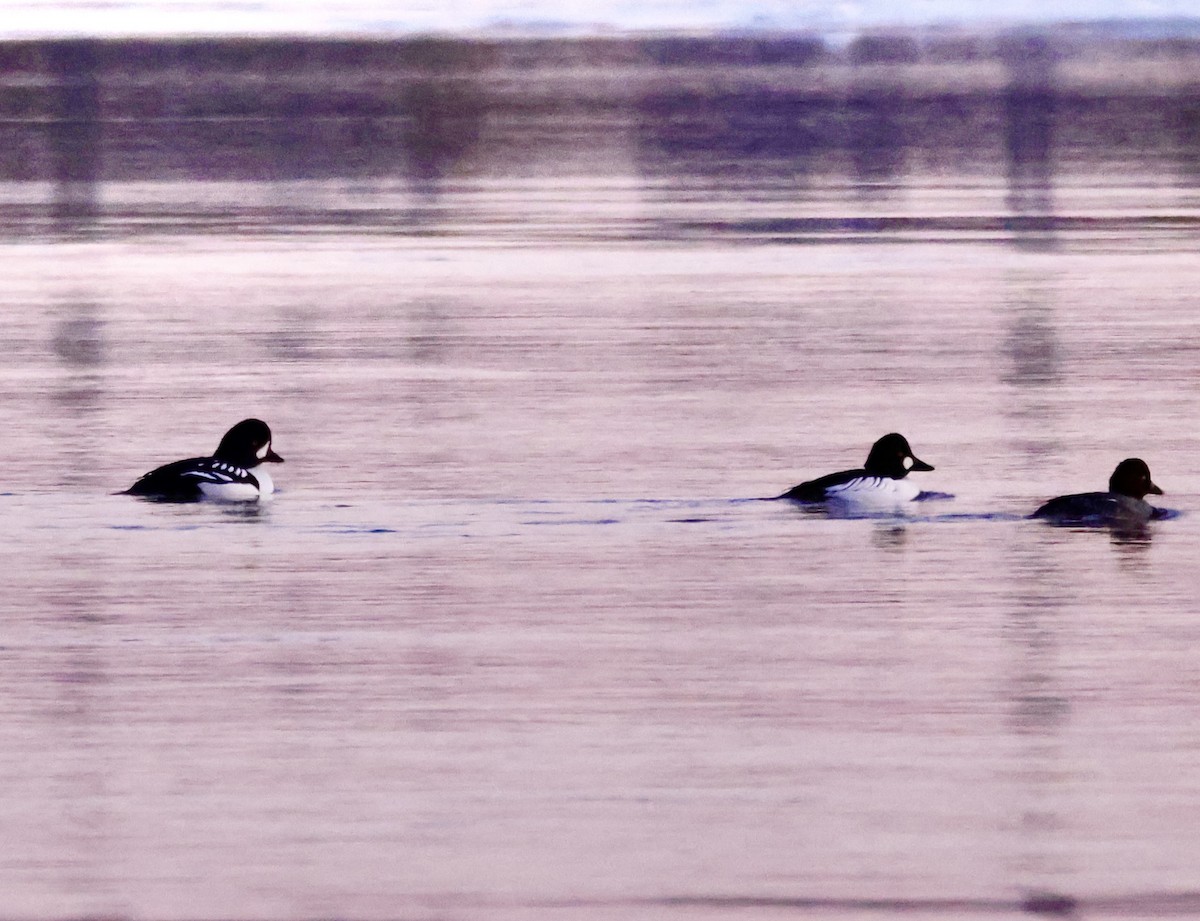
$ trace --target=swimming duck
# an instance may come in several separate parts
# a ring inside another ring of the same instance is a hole
[[[1060,524],[1091,525],[1136,525],[1167,516],[1167,512],[1149,504],[1143,499],[1147,494],[1162,495],[1162,491],[1152,480],[1148,465],[1141,458],[1129,458],[1119,463],[1110,478],[1108,491],[1065,495],[1050,500],[1037,509],[1030,517]]]
[[[137,480],[125,493],[131,495],[166,501],[187,502],[207,498],[228,501],[257,501],[268,497],[275,491],[270,475],[258,468],[265,463],[282,463],[284,459],[273,451],[271,430],[264,421],[256,419],[246,419],[233,426],[224,436],[213,455],[177,461],[152,470]]]
[[[872,447],[863,467],[830,474],[799,484],[777,498],[809,503],[836,501],[859,504],[878,505],[897,505],[915,500],[921,492],[920,488],[906,479],[909,473],[916,471],[932,471],[935,467],[915,457],[906,438],[898,433],[890,433],[877,440]]]

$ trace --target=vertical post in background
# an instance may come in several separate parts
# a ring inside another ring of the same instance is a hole
[[[1053,162],[1056,109],[1056,87],[1057,53],[1051,42],[1041,35],[1016,35],[1003,44],[1001,55],[1008,72],[1008,83],[1003,94],[1010,209],[1016,219],[1015,224],[1018,242],[1040,246],[1050,245],[1054,229]]]
[[[98,186],[100,179],[102,130],[100,116],[100,84],[98,76],[98,49],[96,40],[74,39],[51,42],[46,46],[46,65],[51,77],[48,134],[54,192],[52,215],[55,231],[72,236],[89,232],[99,215]]]

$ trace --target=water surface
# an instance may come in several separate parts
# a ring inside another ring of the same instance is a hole
[[[925,176],[880,197],[834,183],[798,195],[764,184],[753,197],[680,181],[484,179],[445,185],[432,200],[399,188],[371,193],[392,226],[298,227],[268,207],[312,189],[246,186],[245,199],[266,209],[224,228],[138,224],[139,186],[106,185],[101,232],[66,238],[16,236],[0,246],[5,590],[0,601],[0,810],[7,818],[0,880],[11,917],[374,918],[1014,917],[1079,905],[1079,917],[1147,918],[1197,910],[1197,548],[1200,544],[1194,201],[1130,176],[1129,182],[1065,182],[1055,189],[1057,225],[1010,223],[1003,185]],[[113,495],[155,464],[212,450],[227,426],[250,414],[269,420],[281,455],[277,500],[260,508],[158,505]],[[893,519],[832,519],[756,499],[863,460],[873,439],[897,429],[936,467],[921,483],[957,497]],[[1134,536],[1053,528],[1021,517],[1054,493],[1101,488],[1119,459],[1142,455],[1180,516]],[[202,211],[214,191],[200,184],[152,192]],[[904,224],[855,223],[864,214]]]

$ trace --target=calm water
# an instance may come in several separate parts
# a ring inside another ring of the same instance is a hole
[[[1018,917],[1045,892],[1080,901],[1080,917],[1148,918],[1200,910],[1199,623],[1200,463],[1195,202],[1129,172],[1128,185],[1081,181],[1057,189],[1056,208],[1084,222],[1030,238],[1005,227],[1005,189],[933,179],[868,198],[834,186],[804,198],[618,181],[465,182],[419,202],[386,188],[359,197],[403,216],[365,229],[178,228],[142,231],[120,205],[139,196],[204,204],[206,187],[110,187],[104,232],[72,241],[20,237],[0,244],[0,422],[4,435],[0,696],[0,888],[8,917],[591,919],[806,917]],[[269,420],[282,456],[276,501],[261,509],[161,506],[112,495],[154,464],[211,450],[227,426],[249,414]],[[832,520],[754,499],[863,460],[872,440],[899,429],[936,469],[921,484],[957,495],[908,519]],[[1180,516],[1137,536],[1058,530],[1020,519],[1050,494],[1102,487],[1117,460],[1142,455]],[[311,194],[335,198],[347,190],[246,187],[247,208]],[[909,221],[864,229],[860,217]]]

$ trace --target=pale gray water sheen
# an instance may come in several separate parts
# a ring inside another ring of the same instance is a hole
[[[106,185],[100,230],[69,238],[10,236],[0,246],[0,407],[4,588],[0,600],[0,914],[14,918],[664,919],[813,917],[994,918],[1078,911],[1077,917],[1153,918],[1200,911],[1200,620],[1200,454],[1195,201],[1189,188],[1156,185],[1130,169],[1127,185],[1064,179],[1054,193],[1061,226],[1007,226],[1001,185],[915,176],[876,199],[839,186],[747,191],[616,179],[463,179],[418,202],[402,190],[355,193],[387,210],[367,228],[275,225],[247,211],[242,225],[143,227],[129,202],[151,195],[193,215],[229,189]],[[261,508],[155,505],[112,494],[158,463],[211,451],[227,426],[254,414],[275,429],[277,500]],[[873,439],[898,429],[935,469],[921,485],[957,496],[900,519],[832,519],[756,499],[863,460]],[[1102,488],[1117,460],[1143,456],[1179,516],[1135,535],[1057,529],[1021,518],[1055,493]],[[236,193],[252,205],[351,192],[304,184]]]

